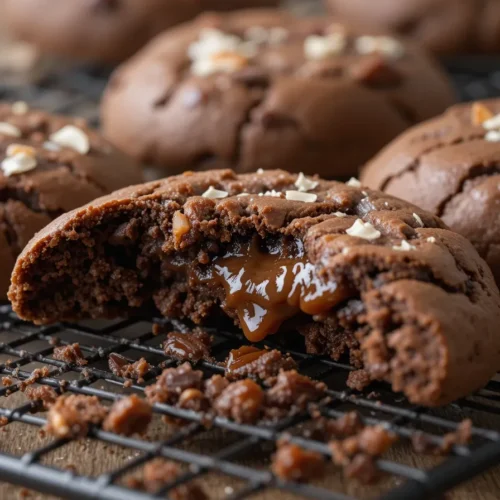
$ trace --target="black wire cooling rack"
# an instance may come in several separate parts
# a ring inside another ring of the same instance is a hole
[[[184,443],[204,436],[207,431],[199,414],[162,404],[155,404],[154,415],[165,415],[184,420],[187,424],[166,439],[155,440],[120,436],[94,427],[88,436],[92,441],[119,446],[134,453],[133,457],[120,467],[92,476],[47,465],[45,458],[68,445],[68,441],[55,439],[36,449],[31,449],[14,456],[0,452],[0,480],[64,498],[115,500],[165,498],[177,485],[217,472],[239,483],[213,498],[243,499],[267,490],[287,492],[307,498],[349,500],[348,487],[340,480],[334,490],[322,484],[301,484],[279,480],[264,465],[274,451],[276,441],[285,436],[306,449],[330,455],[328,446],[305,436],[300,430],[310,422],[311,416],[302,415],[286,419],[270,426],[241,425],[221,418],[214,419],[213,429],[223,431],[225,439],[217,441],[216,449],[190,449]],[[416,430],[421,430],[429,441],[439,446],[445,433],[456,430],[461,419],[469,415],[475,424],[470,445],[454,447],[450,456],[426,469],[392,458],[379,459],[377,465],[386,474],[385,487],[380,490],[379,497],[387,500],[435,498],[500,463],[500,433],[493,429],[500,428],[500,383],[494,380],[479,393],[440,410],[431,410],[411,405],[401,396],[392,394],[383,384],[375,386],[376,397],[346,390],[345,379],[351,369],[348,365],[292,351],[302,373],[327,382],[332,402],[321,407],[321,414],[334,419],[353,409],[358,410],[368,424],[384,423],[406,444]],[[64,389],[72,393],[95,395],[104,402],[110,402],[127,392],[143,392],[144,385],[152,382],[161,369],[156,367],[143,383],[123,389],[124,380],[111,373],[106,365],[110,352],[122,353],[133,359],[144,357],[153,365],[174,366],[175,362],[165,356],[160,346],[164,338],[152,335],[152,318],[105,322],[88,322],[37,327],[19,320],[7,305],[0,305],[0,376],[15,376],[20,380],[27,379],[35,367],[49,366],[49,376],[36,381],[59,390],[62,380],[70,380]],[[15,86],[0,83],[0,100],[23,101],[52,112],[74,114],[87,118],[91,124],[98,125],[97,105],[108,76],[105,72],[81,68],[49,75],[32,84]],[[447,65],[463,101],[500,95],[500,71],[495,70],[495,60],[448,61]],[[182,475],[153,495],[128,488],[122,478],[155,457],[163,457],[187,465]],[[25,401],[14,407],[10,404],[19,388],[14,385],[0,388],[0,417],[5,417],[10,425],[43,427],[46,421],[42,413],[33,413],[33,402]],[[78,342],[89,363],[84,367],[66,364],[51,357],[55,337],[62,345]],[[212,354],[221,362],[231,349],[239,347],[245,340],[235,334],[223,331],[212,331],[216,340]],[[199,365],[207,377],[223,371],[220,365],[204,361]],[[183,325],[161,322],[177,330]],[[255,456],[260,458],[258,465],[247,459]]]

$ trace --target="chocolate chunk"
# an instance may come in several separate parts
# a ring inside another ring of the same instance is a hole
[[[227,387],[215,401],[214,408],[218,415],[231,419],[239,423],[245,423],[249,424],[257,421],[261,415],[264,403],[264,393],[260,386],[248,378],[247,379],[231,383]]]
[[[128,436],[138,433],[144,435],[152,418],[152,409],[149,403],[135,395],[131,395],[117,400],[111,407],[103,423],[103,427],[105,430]]]
[[[316,452],[305,450],[295,444],[279,443],[277,451],[272,460],[271,468],[274,474],[284,480],[305,482],[322,476],[324,472],[325,464],[323,456]]]
[[[151,370],[151,366],[143,357],[134,362],[116,353],[112,353],[109,355],[108,364],[110,369],[114,375],[125,378],[136,380],[140,383],[144,382],[144,376]]]
[[[277,376],[280,370],[290,370],[296,368],[296,362],[289,356],[283,355],[280,351],[274,350],[259,349],[251,346],[241,346],[239,349],[231,350],[225,364],[225,374],[228,379],[232,380],[249,377],[264,380]]]
[[[147,399],[151,403],[159,403],[174,404],[178,401],[181,394],[188,389],[202,389],[203,373],[200,371],[194,371],[189,363],[184,363],[178,367],[165,369],[158,378],[155,384],[146,387],[145,391]]]
[[[80,347],[78,343],[74,343],[74,344],[57,347],[54,348],[53,355],[53,359],[57,360],[78,365],[79,366],[84,366],[88,364],[88,361],[84,357],[81,351]]]
[[[172,332],[167,335],[167,339],[163,346],[164,351],[166,355],[174,358],[180,361],[189,361],[193,363],[199,362],[200,360],[213,361],[213,359],[210,355],[210,351],[212,342],[210,335],[201,329],[198,328],[187,334],[176,332]]]
[[[47,424],[45,430],[50,434],[59,438],[79,438],[87,436],[90,424],[99,425],[103,421],[107,414],[108,410],[103,407],[96,396],[76,395],[64,395],[57,398],[56,402],[50,408],[47,417]]]

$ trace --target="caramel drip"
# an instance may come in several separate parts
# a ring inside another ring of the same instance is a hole
[[[293,246],[281,244],[276,248],[265,251],[261,249],[257,239],[246,245],[235,245],[231,252],[214,260],[203,273],[197,273],[196,279],[200,282],[208,284],[223,285],[226,294],[222,309],[235,311],[245,335],[250,341],[257,342],[278,331],[283,322],[302,312],[313,315],[326,312],[337,304],[346,299],[348,292],[334,281],[325,281],[318,276],[316,267],[307,258],[302,250],[302,242],[296,241]]]

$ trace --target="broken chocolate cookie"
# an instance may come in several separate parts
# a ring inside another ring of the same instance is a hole
[[[16,263],[9,295],[15,311],[23,318],[40,324],[91,317],[116,317],[156,308],[162,315],[188,318],[200,324],[227,315],[241,328],[250,341],[258,341],[275,333],[298,329],[307,338],[313,331],[315,352],[329,354],[337,336],[350,339],[345,348],[356,351],[356,360],[372,379],[388,381],[396,391],[402,391],[415,403],[439,406],[483,386],[496,371],[500,363],[500,337],[496,329],[500,319],[500,297],[489,268],[466,239],[448,229],[439,218],[412,205],[382,193],[358,187],[356,181],[346,184],[275,171],[238,175],[229,169],[199,173],[190,173],[118,191],[60,218],[39,233],[28,245]],[[179,237],[175,230],[180,213],[190,228]]]

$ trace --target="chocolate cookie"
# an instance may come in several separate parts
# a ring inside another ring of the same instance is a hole
[[[36,46],[42,51],[67,57],[106,63],[122,61],[134,53],[156,34],[179,23],[184,22],[207,10],[229,10],[253,7],[275,6],[279,0],[78,0],[4,0],[7,25],[15,36]]]
[[[500,297],[489,268],[466,239],[450,230],[436,217],[408,203],[379,192],[360,189],[354,180],[346,184],[277,171],[238,175],[229,169],[199,173],[190,173],[118,191],[59,218],[34,237],[17,261],[9,294],[15,311],[23,318],[40,324],[90,317],[116,317],[152,309],[168,317],[190,318],[196,323],[221,320],[222,316],[231,318],[253,342],[275,333],[292,335],[297,329],[304,337],[307,351],[337,358],[349,350],[352,365],[367,371],[371,378],[390,382],[395,391],[403,391],[414,403],[441,405],[483,386],[500,365]]]
[[[240,172],[279,168],[298,173],[305,168],[327,178],[347,178],[383,146],[410,125],[438,114],[455,100],[446,76],[422,52],[393,38],[368,36],[353,32],[327,18],[299,19],[277,10],[256,10],[235,14],[203,16],[195,21],[159,36],[139,54],[116,71],[104,96],[102,114],[104,131],[113,142],[138,159],[164,169],[162,175],[216,167],[230,167]]]
[[[500,205],[500,114],[500,100],[496,99],[472,104],[463,104],[451,108],[441,116],[408,131],[388,146],[365,167],[362,180],[366,185],[410,201],[440,216],[450,227],[468,238],[489,264],[498,283],[500,283],[500,221],[498,217],[498,209]]]
[[[371,0],[325,0],[333,13],[359,27],[402,34],[423,44],[428,49],[441,54],[467,52],[496,52],[500,50],[500,3],[496,0],[379,0],[375,2]]]
[[[30,110],[24,102],[11,105],[0,102],[0,300],[5,298],[8,289],[10,275],[17,257],[22,249],[35,233],[61,214],[121,187],[140,182],[141,177],[138,165],[113,147],[95,132],[86,127],[82,120],[50,115],[42,111]]]

